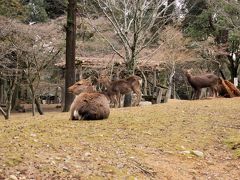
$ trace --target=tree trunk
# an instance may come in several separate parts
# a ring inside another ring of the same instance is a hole
[[[14,89],[11,89],[10,92],[6,106],[7,108],[6,112],[7,110],[5,119],[9,119],[10,117],[11,112],[12,108],[12,101],[13,93]]]
[[[75,83],[75,58],[76,38],[76,0],[68,0],[67,20],[66,35],[66,63],[65,82],[65,102],[63,110],[65,112],[69,111],[70,106],[74,98],[74,95],[69,93],[67,90],[68,87]]]
[[[173,79],[173,78],[175,74],[175,64],[173,64],[172,69],[172,71],[169,78],[169,85],[164,101],[165,103],[169,101],[167,100],[170,99],[172,91]]]
[[[233,83],[234,82],[234,78],[237,77],[238,73],[239,64],[238,60],[233,60],[233,56],[232,55],[228,55],[227,57],[230,63],[228,67],[230,72],[231,78],[231,82]]]
[[[35,92],[32,84],[29,84],[29,87],[31,92],[32,106],[32,116],[35,116]]]
[[[4,81],[0,79],[0,102],[1,104],[4,103]]]
[[[163,88],[159,88],[157,94],[156,104],[157,104],[161,103],[163,90],[161,89]]]
[[[6,112],[1,108],[3,107],[0,107],[0,111],[4,117],[6,119],[7,119],[7,115]]]
[[[124,97],[124,107],[130,107],[132,103],[132,95],[130,92],[128,95],[127,93]]]
[[[44,114],[42,110],[41,106],[38,100],[37,99],[36,97],[35,100],[36,107],[40,115],[44,115]]]
[[[35,116],[35,95],[33,95],[32,98],[32,116]]]
[[[157,77],[157,72],[155,68],[153,71],[153,89],[157,88],[156,87]]]
[[[6,105],[7,109],[6,110],[6,114],[5,119],[9,119],[10,117],[11,112],[12,108],[12,101],[14,92],[16,87],[17,77],[14,77],[14,79],[12,83],[12,85],[10,85],[10,89],[9,92],[10,90],[8,98]]]
[[[143,71],[140,70],[140,71],[142,75],[144,80],[144,84],[143,93],[145,95],[147,95],[147,82],[148,84],[147,79]]]

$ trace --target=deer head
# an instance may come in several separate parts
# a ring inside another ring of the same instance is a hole
[[[68,91],[74,94],[74,95],[78,95],[83,92],[93,92],[94,90],[92,86],[92,84],[89,80],[83,79],[79,81],[74,84],[68,88]]]

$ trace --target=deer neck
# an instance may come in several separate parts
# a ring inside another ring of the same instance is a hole
[[[111,85],[111,83],[109,79],[106,79],[104,83],[105,87],[108,89]]]
[[[95,91],[95,90],[93,86],[88,86],[85,92],[90,93],[96,92]]]

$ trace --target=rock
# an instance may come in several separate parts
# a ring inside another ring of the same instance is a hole
[[[38,136],[36,134],[32,133],[31,132],[30,136],[34,137]]]
[[[152,102],[148,101],[141,101],[139,104],[139,106],[147,106],[152,105]]]
[[[91,155],[91,153],[89,152],[87,152],[83,155],[86,157],[92,156]]]
[[[182,151],[179,153],[184,154],[190,154],[192,152],[190,151],[189,151],[185,150],[187,151]]]
[[[203,152],[197,150],[193,150],[192,152],[191,150],[191,154],[192,154],[199,157],[203,157],[204,156]]]

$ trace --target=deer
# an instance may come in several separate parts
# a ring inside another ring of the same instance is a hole
[[[194,91],[193,95],[193,99],[200,99],[201,89],[209,87],[211,90],[213,94],[213,97],[216,97],[217,95],[217,90],[218,84],[220,80],[220,78],[214,74],[210,73],[200,75],[196,76],[194,76],[191,74],[191,70],[187,70],[186,69],[185,74],[189,83],[193,89]]]
[[[136,103],[133,104],[136,106],[138,106],[141,100],[141,96],[142,94],[141,90],[142,80],[139,76],[133,75],[127,78],[111,81],[110,80],[106,75],[100,75],[99,79],[98,77],[98,82],[103,85],[106,89],[104,93],[105,94],[109,97],[110,101],[114,103],[114,107],[121,107],[121,96],[129,93],[132,92],[136,93],[137,99]]]
[[[70,107],[70,120],[97,120],[106,119],[109,117],[110,111],[110,103],[107,97],[103,94],[95,91],[95,90],[92,84],[89,80],[83,79],[74,84],[68,88],[68,91],[76,96]]]

